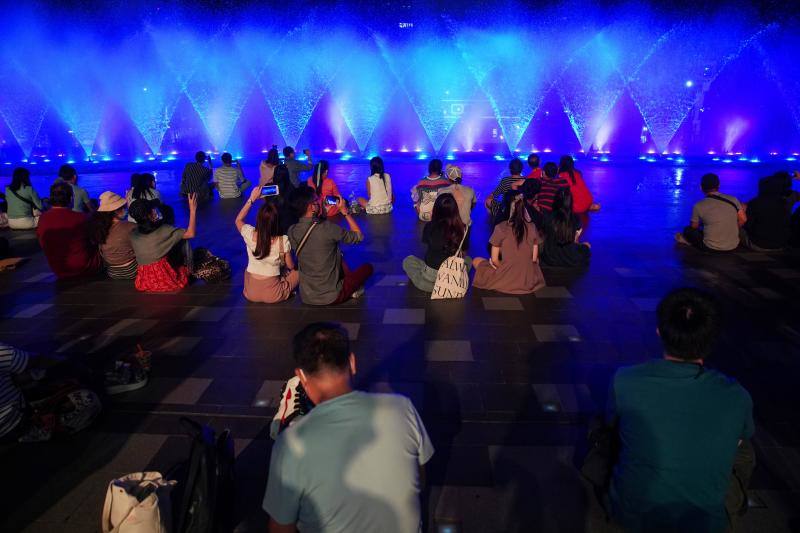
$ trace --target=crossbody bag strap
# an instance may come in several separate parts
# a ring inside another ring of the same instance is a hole
[[[740,209],[735,203],[725,198],[721,197],[717,195],[709,195],[708,198],[714,199],[722,202],[727,204],[731,206],[735,209],[737,213]]]
[[[283,237],[282,235],[278,237],[279,243],[279,264],[281,268],[286,267],[285,260],[284,235]]]
[[[36,207],[34,203],[30,200],[22,197],[15,191],[9,188],[10,192],[16,197],[20,200],[34,208]]]
[[[467,234],[470,228],[471,224],[467,224],[465,228],[464,234],[457,250],[456,255],[461,256],[463,244],[464,244]]]
[[[306,232],[304,236],[299,244],[297,249],[295,253],[299,256],[300,253],[306,243],[309,236],[314,229],[317,225],[319,223],[315,222],[312,222],[311,226],[309,228]]]

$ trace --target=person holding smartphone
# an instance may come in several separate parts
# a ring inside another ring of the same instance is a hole
[[[339,201],[342,197],[337,185],[334,180],[328,177],[329,163],[324,160],[320,160],[314,167],[313,174],[308,180],[307,184],[314,189],[328,218],[340,213]]]
[[[288,237],[297,257],[300,277],[300,293],[304,303],[311,305],[334,305],[362,295],[365,282],[373,274],[373,266],[368,263],[352,270],[344,261],[340,244],[357,244],[363,241],[364,235],[342,199],[338,200],[338,210],[343,214],[348,226],[347,230],[320,216],[322,209],[320,200],[312,187],[302,186],[292,193],[291,204],[300,218],[298,223],[289,228]]]
[[[188,284],[190,272],[189,268],[191,255],[191,249],[188,244],[188,240],[196,237],[196,213],[198,201],[196,194],[192,193],[187,196],[189,207],[189,222],[187,228],[178,228],[165,223],[157,203],[152,200],[138,200],[131,205],[130,213],[137,222],[137,228],[132,231],[130,237],[138,265],[135,281],[136,289],[143,292],[171,292],[181,290]]]
[[[283,154],[285,159],[284,163],[288,169],[291,183],[294,187],[298,187],[301,183],[300,178],[301,173],[311,170],[313,166],[313,163],[311,153],[309,149],[304,149],[303,152],[307,158],[306,162],[301,162],[296,159],[296,153],[293,147],[289,146],[283,147]]]
[[[261,188],[254,188],[235,220],[235,225],[243,240],[247,251],[248,265],[245,272],[243,294],[246,299],[252,302],[269,303],[276,303],[287,300],[299,285],[299,274],[295,267],[291,252],[291,245],[287,236],[281,233],[278,185],[268,185]],[[264,200],[258,211],[255,227],[244,222],[252,206],[260,199]]]

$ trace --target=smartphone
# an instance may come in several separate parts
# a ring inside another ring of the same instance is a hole
[[[339,198],[335,196],[326,196],[325,199],[325,203],[330,206],[333,206],[338,204],[339,202]]]
[[[266,185],[261,188],[261,196],[275,196],[279,195],[279,185]]]

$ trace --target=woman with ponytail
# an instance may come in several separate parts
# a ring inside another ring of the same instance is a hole
[[[255,226],[245,223],[245,219],[254,203],[262,198],[258,187],[251,191],[250,197],[240,211],[235,221],[236,227],[243,239],[247,250],[248,264],[244,277],[243,295],[251,302],[276,303],[287,300],[299,285],[299,274],[295,267],[291,252],[291,245],[287,236],[281,232],[280,211],[277,197],[266,198],[259,209]]]
[[[596,211],[600,209],[600,205],[593,202],[593,197],[586,184],[580,171],[575,168],[574,160],[570,155],[566,155],[560,158],[558,173],[560,177],[565,179],[568,184],[573,200],[573,212],[580,214],[590,211]]]
[[[392,212],[394,199],[390,175],[385,172],[383,160],[377,156],[370,159],[370,168],[371,174],[368,178],[367,183],[367,189],[369,200],[359,197],[358,202],[367,214],[373,215],[380,214],[386,214]]]
[[[326,197],[331,196],[341,198],[341,194],[336,184],[328,175],[329,165],[327,161],[322,160],[315,164],[310,178],[308,179],[307,184],[315,190],[321,204],[323,210],[325,210],[327,218],[333,216],[339,213],[338,205],[326,205]]]
[[[509,294],[529,294],[545,286],[544,277],[538,262],[541,239],[539,232],[528,214],[525,195],[518,191],[511,190],[504,194],[513,196],[510,205],[510,215],[507,221],[501,222],[496,225],[490,239],[491,255],[489,259],[478,257],[473,262],[476,271],[473,287]]]

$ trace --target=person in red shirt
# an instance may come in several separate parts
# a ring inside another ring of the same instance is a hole
[[[585,213],[589,211],[596,211],[600,209],[600,205],[594,202],[593,197],[582,177],[582,173],[575,168],[574,160],[571,156],[565,155],[560,159],[559,170],[559,176],[565,179],[569,185],[570,191],[573,198],[573,212],[577,214]]]
[[[540,159],[539,155],[535,154],[530,154],[527,159],[528,164],[531,170],[525,177],[527,179],[534,179],[541,180],[544,175],[543,171],[540,167]]]
[[[87,229],[88,215],[72,211],[73,195],[71,184],[59,180],[50,187],[50,201],[52,208],[41,215],[37,231],[37,237],[50,267],[58,279],[65,279],[94,274],[100,271],[102,263],[97,247],[90,246]]]

